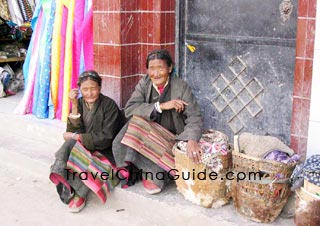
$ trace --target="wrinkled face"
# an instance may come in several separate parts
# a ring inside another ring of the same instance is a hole
[[[153,59],[155,60],[150,60],[149,62],[147,71],[154,85],[159,86],[163,86],[167,82],[169,75],[170,74],[172,70],[172,66],[168,67],[166,61],[158,59]]]
[[[80,88],[81,93],[84,99],[84,101],[90,104],[90,103],[94,103],[98,99],[101,89],[101,88],[98,84],[98,83],[92,80],[89,79],[81,83]]]

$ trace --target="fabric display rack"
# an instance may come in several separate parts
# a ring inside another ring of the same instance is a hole
[[[0,0],[0,97],[4,97],[9,95],[13,95],[24,88],[24,80],[22,70],[22,66],[25,59],[27,49],[32,34],[32,30],[30,24],[35,7],[35,3],[34,0]]]

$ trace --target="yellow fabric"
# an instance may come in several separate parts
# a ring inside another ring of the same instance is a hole
[[[62,10],[63,2],[61,1],[57,1],[56,4],[55,20],[54,24],[52,40],[52,46],[51,67],[51,97],[55,112],[57,108],[58,98],[59,77],[60,67],[60,62],[61,40],[61,36],[60,31],[61,33],[62,17]]]
[[[68,18],[66,36],[65,55],[64,76],[64,88],[63,97],[62,114],[62,118],[61,116],[62,121],[67,121],[67,120],[69,113],[70,107],[69,94],[71,85],[72,67],[72,50],[73,32],[74,10],[75,4],[75,0],[64,0],[65,7],[69,8],[68,9]]]

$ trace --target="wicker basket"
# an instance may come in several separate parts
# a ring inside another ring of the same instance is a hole
[[[304,182],[304,187],[306,191],[312,194],[316,195],[320,194],[320,186],[318,186],[312,183],[305,179]]]
[[[235,175],[239,172],[246,174],[246,179],[240,181],[232,180],[232,196],[236,210],[241,214],[253,221],[260,222],[271,222],[275,220],[287,202],[290,193],[289,183],[289,179],[295,167],[296,163],[285,164],[283,163],[269,160],[265,160],[249,156],[239,152],[239,150],[236,144],[232,153],[232,158],[233,168]],[[260,179],[257,178],[254,180],[248,178],[250,172],[260,172]],[[275,180],[276,177],[280,180]],[[279,178],[281,174],[281,180]]]
[[[182,178],[181,174],[188,172],[192,175],[194,171],[196,176],[199,172],[204,172],[206,168],[205,164],[200,164],[196,165],[190,160],[184,152],[181,152],[175,145],[174,149],[175,157],[175,169],[179,171],[179,178],[175,181],[177,186],[178,191],[183,195],[185,199],[202,206],[208,208],[217,208],[222,206],[228,203],[230,198],[231,194],[228,188],[228,181],[219,179],[229,170],[232,164],[232,157],[230,149],[227,155],[218,155],[222,163],[223,167],[220,171],[216,180],[213,180],[209,178],[210,171],[206,169],[206,180],[199,180],[197,177],[186,180]]]
[[[320,200],[319,196],[316,196],[305,189],[304,188],[300,188],[300,189],[296,191],[295,210],[295,214],[294,219],[296,226],[319,226],[320,224]]]

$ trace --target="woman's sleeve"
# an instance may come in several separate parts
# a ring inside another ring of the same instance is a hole
[[[120,111],[118,107],[114,101],[109,102],[103,112],[104,116],[103,123],[101,131],[94,131],[89,133],[85,133],[81,134],[81,138],[82,142],[86,148],[92,151],[95,150],[104,150],[110,148],[111,148],[113,139],[121,128],[121,127],[123,123],[123,118]]]
[[[151,115],[155,108],[153,103],[148,103],[147,96],[147,88],[148,90],[147,82],[147,78],[142,78],[136,86],[135,89],[127,103],[125,109],[125,114],[126,118],[130,118],[131,116],[136,115],[140,116],[148,120],[151,120]]]
[[[192,92],[191,88],[186,83],[186,85],[182,94],[182,99],[188,103],[185,108],[183,114],[185,118],[185,124],[183,132],[178,135],[176,139],[178,140],[182,140],[186,141],[191,140],[199,141],[201,137],[202,133],[201,131],[203,123],[202,122],[202,118],[200,108],[195,97]]]

